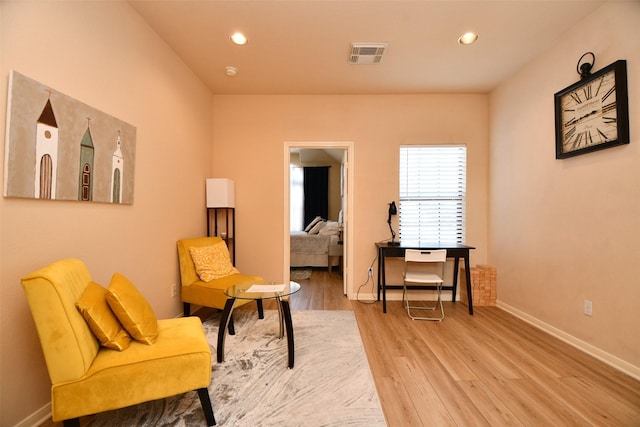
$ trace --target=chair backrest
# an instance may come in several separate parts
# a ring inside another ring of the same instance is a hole
[[[181,239],[177,242],[177,246],[181,279],[181,286],[188,286],[195,282],[200,280],[195,268],[189,249],[191,247],[195,247],[210,246],[223,240],[219,237],[200,237],[196,238]]]
[[[405,252],[405,262],[419,262],[430,263],[445,262],[447,253],[446,249],[432,250],[426,250],[407,249]]]
[[[36,327],[52,384],[78,379],[88,371],[99,350],[99,344],[75,304],[92,278],[82,261],[75,259],[65,259],[51,264],[23,277],[21,281]]]

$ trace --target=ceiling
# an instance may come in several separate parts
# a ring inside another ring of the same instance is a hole
[[[550,46],[580,20],[608,0],[418,0],[345,0],[341,1],[321,0],[165,0],[161,1],[129,0],[130,4],[206,85],[216,94],[408,94],[431,93],[487,93]],[[386,52],[379,64],[354,65],[347,62],[352,42],[389,43]],[[457,43],[458,36],[467,31],[476,31],[480,37],[475,44],[464,46]],[[250,41],[244,46],[233,45],[228,37],[235,31],[242,31]],[[236,77],[229,77],[224,73],[227,66],[237,67]]]

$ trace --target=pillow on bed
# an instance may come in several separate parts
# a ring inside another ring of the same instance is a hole
[[[327,221],[325,225],[319,232],[320,235],[337,235],[339,234],[338,223],[334,221]]]
[[[312,235],[317,234],[325,227],[326,223],[325,221],[319,221],[309,230],[308,234]]]
[[[310,231],[318,222],[323,221],[322,217],[318,216],[316,216],[307,226],[304,230],[305,232],[310,233]]]

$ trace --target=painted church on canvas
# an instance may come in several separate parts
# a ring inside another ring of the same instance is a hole
[[[5,152],[5,197],[17,197],[56,200],[96,201],[117,204],[133,204],[135,152],[135,127],[62,94],[15,72],[12,72],[10,98],[8,113],[9,129]]]
[[[48,98],[46,104],[36,124],[36,154],[34,188],[34,198],[51,199],[55,199],[56,190],[58,141],[59,130],[57,124],[50,100]]]

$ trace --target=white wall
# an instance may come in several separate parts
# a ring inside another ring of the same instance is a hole
[[[614,362],[619,362],[640,373],[640,342],[637,329],[640,324],[640,287],[635,268],[640,262],[640,86],[640,39],[637,32],[640,15],[640,2],[608,3],[572,28],[547,51],[494,91],[491,96],[490,218],[489,261],[498,269],[498,299],[510,307],[584,343]],[[583,53],[591,51],[597,56],[594,72],[619,59],[627,59],[631,144],[561,160],[555,160],[554,106],[553,94],[579,80],[575,65]],[[583,315],[583,302],[586,298],[593,302],[593,317]]]
[[[0,426],[10,426],[33,415],[50,401],[50,384],[36,332],[20,283],[20,277],[52,261],[66,257],[80,257],[88,266],[95,281],[106,286],[114,272],[118,271],[131,279],[150,302],[159,317],[173,317],[181,312],[180,300],[170,298],[170,285],[179,282],[176,242],[179,238],[203,234],[205,230],[204,181],[211,173],[212,101],[210,92],[139,17],[126,2],[10,2],[0,4],[0,117],[5,117],[8,73],[13,69],[63,93],[131,124],[137,128],[134,204],[125,206],[93,203],[31,200],[0,198],[0,385]],[[5,135],[5,122],[1,119],[0,134]]]
[[[346,283],[352,295],[359,285],[366,282],[368,268],[376,256],[375,242],[391,238],[386,220],[390,200],[398,201],[399,183],[399,147],[403,144],[467,144],[468,150],[467,241],[478,248],[471,255],[472,264],[486,264],[488,171],[488,95],[434,95],[255,96],[214,95],[214,170],[222,176],[230,177],[236,181],[236,201],[244,207],[236,210],[238,237],[237,255],[243,272],[243,262],[270,280],[282,280],[284,222],[283,167],[283,149],[286,141],[354,141],[354,157],[350,162],[355,174],[353,200],[354,204],[352,228],[355,238],[351,245],[354,251],[354,276]],[[394,225],[397,231],[397,216]]]

